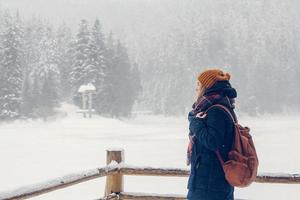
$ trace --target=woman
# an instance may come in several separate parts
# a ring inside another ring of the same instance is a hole
[[[234,99],[237,95],[236,90],[229,84],[230,75],[218,69],[211,69],[203,72],[198,76],[197,87],[197,99],[193,106],[193,110],[189,112],[188,118],[190,134],[189,133],[190,142],[188,150],[188,164],[191,164],[191,171],[188,182],[188,191],[187,198],[190,200],[234,200],[234,188],[226,181],[222,167],[215,153],[218,149],[224,160],[228,160],[228,153],[232,144],[234,133],[234,127],[233,122],[229,115],[221,107],[213,107],[207,110],[209,107],[215,104],[221,104],[227,107],[235,117],[233,110],[234,108]]]

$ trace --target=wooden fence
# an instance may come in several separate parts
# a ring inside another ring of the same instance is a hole
[[[185,200],[185,195],[165,195],[157,194],[135,193],[124,192],[124,181],[123,179],[124,175],[149,176],[162,176],[185,177],[189,176],[189,170],[177,168],[164,168],[142,167],[137,167],[126,165],[124,162],[124,150],[107,150],[107,166],[74,174],[67,175],[59,178],[42,183],[28,186],[16,189],[16,190],[0,193],[0,200],[15,200],[26,199],[67,187],[90,180],[102,177],[106,177],[106,185],[103,199],[115,199],[128,200],[132,199],[149,200],[157,199],[162,200],[166,200],[170,199],[175,200]],[[293,184],[300,184],[300,174],[262,173],[257,176],[255,182],[262,183],[270,183]]]

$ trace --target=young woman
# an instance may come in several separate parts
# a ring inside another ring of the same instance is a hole
[[[234,188],[226,181],[222,167],[215,152],[217,150],[219,150],[225,162],[228,160],[228,153],[232,144],[234,133],[234,127],[233,122],[229,115],[221,107],[214,107],[207,109],[214,104],[221,104],[227,107],[235,117],[233,110],[234,108],[234,99],[237,95],[236,91],[229,82],[230,78],[230,75],[218,69],[211,69],[203,72],[198,76],[197,87],[197,99],[188,115],[190,132],[189,136],[190,140],[188,151],[188,164],[191,164],[191,171],[188,182],[188,190],[187,199],[192,200],[234,200]]]

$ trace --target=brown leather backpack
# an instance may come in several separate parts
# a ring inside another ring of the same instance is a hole
[[[224,162],[219,150],[215,151],[216,154],[223,168],[225,175],[226,180],[233,186],[241,187],[245,187],[250,185],[255,179],[257,175],[258,165],[259,163],[254,144],[252,138],[250,134],[250,130],[248,127],[244,127],[239,124],[235,116],[230,112],[228,108],[220,104],[215,104],[209,108],[206,112],[213,107],[220,107],[229,114],[232,119],[234,124],[235,134],[231,149],[228,154],[229,161]]]

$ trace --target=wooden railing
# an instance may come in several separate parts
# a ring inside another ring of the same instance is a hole
[[[74,174],[69,175],[42,183],[28,186],[16,189],[16,190],[0,193],[0,200],[13,200],[26,199],[43,194],[60,189],[101,177],[106,177],[106,185],[103,199],[139,199],[145,200],[162,199],[182,200],[186,199],[186,195],[178,195],[172,194],[168,195],[137,193],[132,193],[124,192],[124,184],[123,177],[124,175],[151,176],[162,176],[185,177],[189,176],[189,170],[177,168],[164,168],[142,167],[129,166],[124,163],[124,150],[107,150],[107,166]],[[296,184],[300,184],[300,174],[262,173],[257,176],[255,182],[262,183],[273,183]]]

